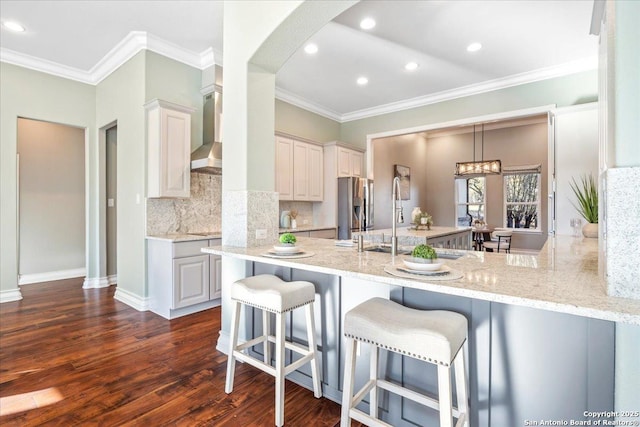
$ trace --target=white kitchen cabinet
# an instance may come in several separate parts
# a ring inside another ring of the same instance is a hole
[[[155,99],[145,105],[147,116],[148,176],[148,197],[152,198],[169,197],[182,198],[190,196],[191,115],[195,109]]]
[[[348,147],[344,143],[337,141],[334,141],[324,144],[324,178],[324,196],[323,203],[316,209],[314,206],[314,223],[320,225],[333,226],[337,225],[337,200],[338,194],[337,187],[338,185],[337,178],[347,176],[356,176],[365,177],[366,173],[363,167],[364,163],[364,153],[357,149]]]
[[[169,240],[147,239],[148,259],[149,302],[151,311],[166,318],[171,319],[220,305],[221,289],[220,270],[221,256],[202,254],[201,248],[209,246],[220,245],[220,239],[208,239],[177,242]]]
[[[171,308],[176,309],[199,303],[204,302],[209,300],[209,255],[198,255],[173,260],[173,271],[174,275],[173,282],[174,293]]]
[[[347,177],[352,176],[361,177],[362,175],[363,154],[361,152],[347,148],[338,146],[337,149],[337,165],[338,177]]]
[[[276,135],[276,190],[278,191],[280,200],[312,201],[323,201],[323,151],[321,146]]]
[[[280,200],[293,200],[294,189],[293,180],[294,182],[293,169],[294,165],[293,160],[293,140],[286,138],[276,136],[275,145],[276,143],[276,181],[276,190],[279,194]]]

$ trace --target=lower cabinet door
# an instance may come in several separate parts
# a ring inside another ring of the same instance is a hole
[[[173,259],[174,288],[173,303],[172,309],[176,309],[207,301],[209,300],[209,276],[210,272],[209,259],[209,255],[198,255],[189,257]]]
[[[221,256],[215,255],[211,255],[210,288],[210,299],[215,299],[221,297],[221,260],[222,260]]]

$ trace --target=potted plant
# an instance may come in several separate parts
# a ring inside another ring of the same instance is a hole
[[[279,238],[279,240],[282,245],[293,246],[294,246],[297,240],[295,235],[291,233],[283,233]]]
[[[438,257],[437,253],[433,247],[429,245],[425,244],[421,244],[414,247],[412,254],[412,258],[416,258],[430,262],[434,262]]]
[[[433,223],[432,216],[426,212],[422,212],[420,216],[420,220],[419,224],[423,226],[426,226],[429,231]]]
[[[598,192],[595,180],[591,174],[587,176],[583,175],[580,180],[580,185],[572,177],[571,187],[578,201],[577,205],[571,202],[578,212],[583,216],[587,223],[583,227],[582,232],[585,237],[598,238]]]

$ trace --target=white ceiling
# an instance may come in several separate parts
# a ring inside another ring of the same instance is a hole
[[[294,54],[278,73],[276,80],[278,97],[340,121],[348,120],[583,70],[596,67],[597,37],[589,35],[593,0],[405,1],[369,1],[365,0],[343,13],[309,39],[318,45],[319,52],[311,57],[301,50]],[[211,57],[217,63],[222,64],[222,23],[223,1],[28,1],[0,0],[0,20],[19,20],[28,30],[17,35],[2,27],[0,41],[2,60],[60,74],[68,73],[70,77],[95,83],[105,76],[95,76],[115,54],[131,49],[131,32],[145,36],[137,46],[152,49],[201,68],[211,65]],[[378,23],[371,31],[360,30],[359,21],[366,16],[374,18]],[[475,41],[482,43],[483,49],[474,53],[466,52],[466,45]],[[404,64],[413,60],[421,65],[414,73],[405,71]],[[354,81],[361,75],[368,76],[369,84],[361,88]]]

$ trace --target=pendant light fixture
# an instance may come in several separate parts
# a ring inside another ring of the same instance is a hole
[[[473,128],[473,162],[457,162],[456,165],[455,176],[461,176],[494,175],[501,174],[501,160],[489,160],[485,161],[483,157],[484,145],[484,124],[481,125],[481,144],[482,148],[480,161],[476,161],[475,148],[476,147],[475,138],[476,132],[474,123]]]

